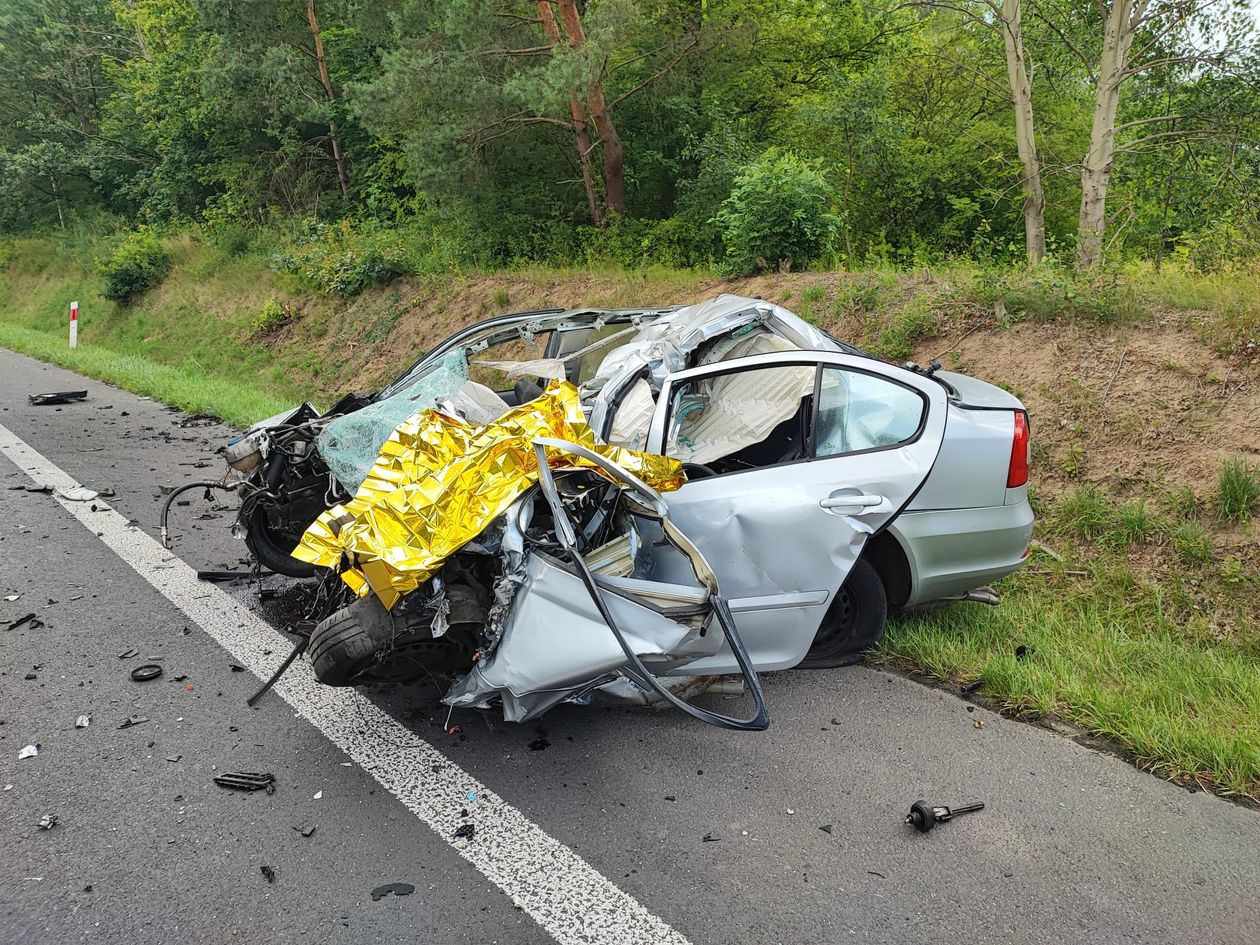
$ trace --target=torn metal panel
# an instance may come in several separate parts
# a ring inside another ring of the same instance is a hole
[[[487,707],[496,697],[502,699],[505,720],[528,721],[622,669],[628,661],[573,569],[545,553],[532,551],[525,565],[525,575],[494,653],[475,664],[470,672],[459,680],[442,701],[454,706]],[[607,605],[626,630],[631,645],[644,657],[668,660],[693,658],[714,653],[721,642],[721,635],[682,625],[634,596],[635,591],[650,591],[660,601],[673,594],[673,606],[694,611],[704,607],[708,594],[702,587],[629,581],[609,590]]]

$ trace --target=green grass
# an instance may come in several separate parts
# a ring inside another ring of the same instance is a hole
[[[1260,467],[1255,467],[1240,459],[1225,461],[1219,475],[1216,499],[1220,517],[1224,520],[1243,521],[1249,519],[1260,510]]]
[[[243,386],[236,381],[212,377],[198,371],[159,364],[136,355],[123,354],[95,346],[85,346],[69,351],[65,338],[35,331],[0,321],[0,347],[4,347],[112,384],[143,396],[147,396],[190,412],[211,414],[237,426],[246,426],[255,421],[275,414],[292,405],[292,401]]]
[[[903,660],[942,679],[984,681],[979,693],[1018,715],[1057,716],[1130,750],[1137,763],[1164,776],[1211,782],[1220,793],[1260,798],[1260,679],[1255,654],[1196,643],[1151,604],[1135,606],[1120,582],[1100,587],[1085,579],[1025,575],[1007,583],[1002,604],[996,608],[959,607],[904,616],[892,622],[877,657]],[[1013,655],[1020,644],[1031,648],[1031,655],[1020,661]]]
[[[874,658],[900,661],[946,681],[982,680],[981,694],[1014,715],[1055,716],[1113,740],[1143,766],[1169,777],[1212,783],[1220,793],[1260,798],[1260,636],[1255,632],[1260,574],[1235,554],[1216,561],[1213,532],[1194,518],[1194,495],[1175,494],[1173,516],[1159,516],[1144,499],[1117,502],[1093,487],[1076,487],[1040,511],[1038,530],[1064,560],[1037,555],[1027,569],[1002,583],[1003,603],[995,609],[968,607],[908,614],[894,620]],[[1033,656],[1020,662],[1013,655],[1019,645],[1031,646]]]

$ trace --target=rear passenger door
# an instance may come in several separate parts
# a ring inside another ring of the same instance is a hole
[[[754,665],[760,670],[787,669],[804,658],[823,617],[869,537],[897,516],[926,480],[942,443],[948,403],[943,386],[921,375],[870,359],[830,352],[790,351],[720,362],[671,375],[665,381],[653,415],[646,449],[683,460],[690,480],[679,490],[664,495],[672,519],[700,548],[716,572]],[[738,672],[732,654],[726,650],[686,667],[689,674]]]

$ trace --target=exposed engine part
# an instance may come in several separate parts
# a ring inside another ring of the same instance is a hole
[[[223,453],[225,460],[231,468],[243,473],[252,472],[266,457],[270,440],[265,430],[256,430],[228,443]]]
[[[955,808],[929,805],[926,801],[918,800],[912,805],[910,813],[906,815],[905,822],[914,827],[917,831],[926,833],[932,829],[936,824],[946,822],[957,816],[983,810],[985,805],[981,802],[974,803]]]

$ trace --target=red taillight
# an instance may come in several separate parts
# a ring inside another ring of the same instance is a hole
[[[1026,411],[1019,410],[1014,412],[1014,434],[1010,461],[1008,469],[1007,487],[1012,488],[1025,485],[1028,481],[1031,453],[1029,420]]]

